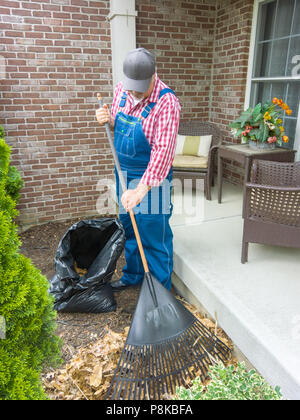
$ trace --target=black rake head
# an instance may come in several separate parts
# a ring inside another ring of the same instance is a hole
[[[176,386],[184,386],[198,374],[202,381],[207,379],[209,366],[220,361],[225,362],[229,358],[231,350],[213,334],[168,291],[154,278],[146,274],[141,290],[140,296],[127,339],[110,387],[105,399],[118,400],[151,400],[160,399],[165,394],[171,395],[175,394]]]

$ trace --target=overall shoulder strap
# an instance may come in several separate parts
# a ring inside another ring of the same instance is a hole
[[[170,88],[166,88],[161,90],[159,95],[159,99],[161,99],[161,97],[168,93],[172,93],[175,97],[176,96],[175,92],[171,89]]]
[[[156,104],[156,102],[152,102],[152,103],[147,104],[143,111],[141,115],[142,117],[146,119],[149,115]]]
[[[142,115],[142,117],[146,119],[149,115],[153,109],[156,104],[156,102],[152,102],[154,103],[149,103],[144,109],[141,115]],[[161,97],[168,93],[171,93],[175,95],[176,96],[175,92],[172,90],[168,88],[166,88],[161,90],[159,95],[159,99],[161,99]]]
[[[119,107],[123,107],[121,108],[125,107],[126,102],[127,98],[127,93],[125,92],[123,92],[119,106]]]

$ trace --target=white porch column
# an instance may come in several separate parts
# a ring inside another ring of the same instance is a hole
[[[123,62],[127,53],[131,50],[136,48],[136,19],[137,13],[135,10],[135,0],[111,0],[111,4],[110,13],[108,17],[111,27],[111,35],[112,57],[113,81],[114,88],[118,82],[122,80],[123,72]]]

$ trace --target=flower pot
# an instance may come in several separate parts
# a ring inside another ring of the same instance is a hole
[[[250,140],[248,144],[249,147],[254,150],[272,150],[276,148],[276,143],[272,143],[264,142],[265,143],[258,142],[251,140]]]

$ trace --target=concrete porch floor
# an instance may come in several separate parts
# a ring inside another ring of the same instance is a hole
[[[254,244],[249,244],[249,262],[244,265],[240,263],[243,222],[242,215],[242,188],[225,183],[223,193],[223,204],[217,204],[217,188],[213,189],[212,202],[204,200],[202,192],[198,193],[198,212],[196,216],[187,215],[188,201],[192,204],[192,195],[190,190],[185,194],[186,206],[182,206],[182,194],[175,190],[174,199],[174,214],[171,222],[174,234],[174,272],[212,317],[217,316],[219,324],[248,359],[273,387],[279,385],[285,398],[300,400],[300,278],[299,274],[300,262],[300,250]]]

